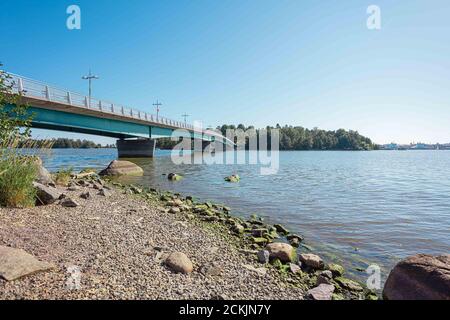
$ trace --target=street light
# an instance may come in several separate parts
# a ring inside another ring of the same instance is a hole
[[[158,107],[162,106],[162,102],[161,104],[157,99],[157,102],[152,104],[154,105],[152,106],[156,106],[157,115],[156,116],[156,117],[157,122],[159,118],[159,114],[160,108]]]
[[[89,74],[87,76],[83,76],[82,79],[84,80],[88,80],[89,82],[89,104],[88,106],[90,109],[91,105],[92,87],[92,80],[99,79],[99,77],[95,75],[92,75],[91,70],[90,68],[89,70]]]
[[[191,116],[187,114],[183,114],[182,117],[184,118],[184,122],[186,125],[187,121],[187,117]]]

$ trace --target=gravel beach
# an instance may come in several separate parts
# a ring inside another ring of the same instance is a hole
[[[12,281],[0,280],[0,299],[304,299],[304,290],[291,284],[271,267],[264,268],[258,263],[255,255],[249,255],[240,250],[229,241],[230,236],[214,228],[208,228],[200,221],[170,212],[136,195],[125,194],[121,189],[108,190],[108,196],[101,195],[90,186],[72,192],[58,186],[59,191],[77,202],[77,207],[65,207],[58,203],[26,209],[10,209],[0,208],[0,245],[23,249],[40,260],[54,264],[55,268],[49,271],[41,272]],[[185,253],[193,263],[193,272],[188,274],[174,272],[163,263],[168,254],[176,251]],[[80,271],[80,289],[68,288],[72,273],[77,267]],[[90,191],[91,199],[84,199],[79,196],[86,191]]]

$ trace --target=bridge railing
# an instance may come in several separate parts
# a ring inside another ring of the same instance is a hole
[[[164,117],[158,116],[142,111],[106,101],[88,97],[82,94],[72,92],[52,86],[46,84],[32,79],[9,73],[10,77],[9,81],[12,86],[13,92],[22,94],[24,96],[68,105],[86,109],[97,110],[101,112],[113,114],[131,118],[174,127],[194,130],[198,129],[192,125],[179,121],[172,120]]]

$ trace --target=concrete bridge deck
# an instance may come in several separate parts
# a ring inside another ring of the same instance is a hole
[[[106,101],[93,98],[49,85],[32,79],[9,73],[13,93],[21,95],[23,100],[29,107],[29,112],[33,114],[32,126],[38,128],[91,134],[118,138],[122,140],[131,138],[154,139],[165,137],[183,137],[211,142],[216,141],[229,145],[235,145],[232,141],[212,130],[205,130],[201,127],[155,115],[142,111]],[[122,147],[127,142],[121,142]],[[149,143],[143,142],[143,146]]]

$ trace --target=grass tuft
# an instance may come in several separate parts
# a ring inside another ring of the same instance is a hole
[[[70,183],[73,170],[72,166],[67,168],[62,168],[57,171],[54,175],[54,179],[56,184],[62,186],[68,186],[69,182]]]
[[[31,141],[24,141],[17,138],[12,138],[7,141],[1,141],[0,146],[0,206],[7,207],[14,207],[21,208],[34,206],[36,197],[36,191],[33,185],[33,181],[37,178],[40,161],[36,154],[50,147],[43,143],[37,145]]]

